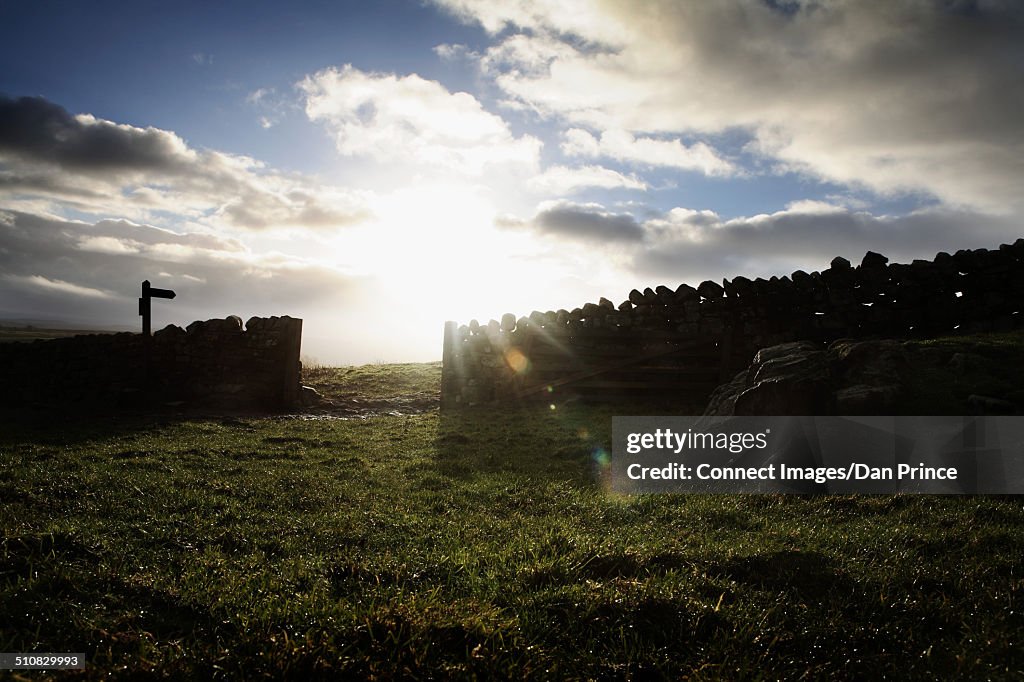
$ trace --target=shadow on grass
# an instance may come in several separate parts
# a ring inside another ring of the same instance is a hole
[[[182,602],[166,591],[127,582],[112,569],[104,570],[98,549],[86,546],[69,533],[4,538],[0,550],[0,582],[8,586],[7,595],[0,605],[0,622],[4,623],[3,645],[10,650],[83,651],[90,663],[137,659],[146,647],[185,639],[208,642],[212,647],[214,636],[227,634],[228,626],[212,617],[204,608]]]

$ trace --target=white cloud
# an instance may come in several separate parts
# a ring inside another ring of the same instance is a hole
[[[479,54],[471,50],[464,44],[445,44],[436,45],[433,49],[434,53],[440,58],[445,61],[453,61],[461,59],[479,59]]]
[[[26,285],[47,291],[81,297],[106,299],[111,297],[109,293],[98,289],[78,285],[58,279],[51,279],[38,275],[23,276],[15,275],[7,275],[3,278],[15,283]]]
[[[476,98],[465,92],[450,92],[438,82],[426,80],[415,74],[400,77],[394,74],[367,73],[346,65],[342,69],[328,68],[304,79],[299,85],[306,97],[306,114],[312,120],[324,123],[333,136],[339,152],[347,156],[368,156],[379,160],[410,162],[446,167],[470,174],[480,174],[486,166],[494,164],[523,164],[531,167],[536,165],[541,145],[540,141],[529,135],[514,137],[504,119],[486,111]]]
[[[589,165],[578,167],[555,165],[547,169],[542,173],[529,179],[526,184],[530,189],[557,194],[568,194],[585,188],[646,190],[648,184],[633,174],[625,175],[617,171],[600,166]]]
[[[704,2],[609,0],[494,2],[487,0],[435,0],[464,19],[477,21],[495,35],[495,42],[480,59],[482,70],[507,96],[534,111],[600,131],[624,131],[637,136],[659,134],[695,136],[741,130],[752,138],[748,150],[777,163],[777,168],[880,193],[927,192],[950,206],[1007,214],[1024,208],[1022,150],[1024,146],[1024,88],[1024,5],[1007,2],[950,3],[909,0],[886,2],[795,2],[785,6],[752,0]]]
[[[736,174],[738,170],[733,164],[721,157],[707,144],[700,142],[687,146],[678,138],[666,140],[650,138],[638,138],[623,130],[605,130],[598,138],[583,129],[571,128],[565,132],[561,150],[567,155],[593,158],[600,157],[610,158],[621,162],[696,171],[712,176],[723,176]]]

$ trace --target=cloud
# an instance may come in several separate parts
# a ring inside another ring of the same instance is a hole
[[[642,239],[644,235],[643,229],[635,217],[627,213],[617,213],[609,211],[599,204],[591,203],[582,204],[565,201],[542,202],[534,218],[523,220],[508,216],[500,217],[496,222],[498,227],[514,229],[530,229],[540,234],[586,242],[636,242]]]
[[[58,319],[128,324],[135,322],[135,303],[142,280],[149,279],[157,286],[174,289],[179,296],[161,312],[163,320],[187,321],[232,313],[248,315],[266,311],[295,314],[296,308],[309,306],[328,296],[346,296],[359,283],[339,270],[312,261],[278,253],[255,253],[236,240],[200,233],[178,233],[157,227],[120,220],[105,220],[92,223],[11,211],[0,211],[0,288],[1,312],[7,316],[37,317],[41,314]]]
[[[725,219],[713,211],[678,207],[665,211],[655,211],[642,205],[632,205],[629,213],[594,203],[580,204],[558,201],[541,203],[532,219],[504,215],[497,220],[497,226],[512,230],[530,230],[562,244],[553,250],[573,259],[582,249],[592,255],[585,267],[613,264],[637,284],[658,279],[692,283],[741,275],[752,277],[790,274],[797,269],[810,270],[827,268],[834,256],[843,256],[857,264],[867,250],[881,252],[895,262],[908,262],[919,258],[932,259],[937,252],[984,247],[993,249],[1001,243],[1011,243],[1020,236],[1020,223],[1012,218],[938,208],[897,216],[875,215],[819,201],[800,201],[774,213]],[[599,252],[593,247],[608,246]]]
[[[455,61],[461,59],[470,59],[474,60],[479,59],[480,55],[476,52],[469,49],[467,45],[463,44],[449,44],[445,43],[436,45],[433,49],[434,53],[441,59],[445,61]]]
[[[617,171],[600,166],[589,165],[573,168],[560,165],[555,165],[527,181],[527,186],[532,189],[557,194],[566,194],[587,188],[647,190],[647,184],[634,174],[625,175]]]
[[[394,74],[367,73],[347,65],[340,69],[329,68],[307,77],[299,85],[306,98],[306,112],[310,120],[324,123],[333,136],[339,152],[347,156],[366,156],[384,161],[412,161],[422,164],[446,167],[470,174],[480,174],[486,166],[496,164],[536,165],[541,145],[540,141],[529,135],[514,137],[504,119],[486,111],[476,98],[465,92],[450,92],[438,82],[424,79],[415,74],[400,77]]]
[[[87,114],[72,116],[63,108],[39,97],[23,97],[16,100],[0,95],[0,153],[24,160],[44,162],[66,169],[96,171],[109,173],[126,172],[178,172],[196,161],[197,153],[189,149],[183,140],[173,133],[153,128],[138,128],[97,119]]]
[[[53,291],[62,294],[68,294],[73,297],[77,296],[89,298],[110,298],[110,293],[96,289],[77,285],[61,280],[51,279],[38,275],[25,276],[11,275],[5,275],[4,279],[12,282],[42,289],[48,291]]]
[[[124,217],[144,221],[161,221],[161,214],[202,222],[213,228],[221,226],[244,230],[259,230],[282,227],[292,228],[331,229],[356,224],[369,216],[365,194],[324,185],[309,177],[272,171],[253,158],[210,150],[195,150],[175,133],[150,127],[143,128],[106,121],[87,114],[72,115],[63,108],[44,99],[26,97],[15,99],[0,96],[0,198],[8,208],[38,209],[40,202],[49,202],[52,212],[72,210],[90,214]]]
[[[624,130],[609,130],[602,132],[599,139],[585,130],[572,128],[564,132],[564,141],[560,148],[567,156],[604,157],[628,163],[698,171],[710,176],[725,176],[737,174],[738,170],[732,163],[722,158],[707,144],[698,142],[686,147],[679,138],[667,140],[648,138],[637,138]]]
[[[677,208],[643,222],[644,242],[634,255],[633,266],[636,271],[661,276],[673,276],[687,281],[738,275],[761,276],[788,274],[798,269],[823,269],[838,254],[857,264],[867,250],[883,253],[895,262],[907,262],[919,258],[931,259],[940,251],[952,252],[964,248],[993,247],[1013,241],[1019,236],[1020,226],[1014,219],[967,212],[936,209],[899,216],[879,216],[860,211],[852,211],[820,202],[797,202],[783,211],[724,220],[714,212]]]
[[[273,87],[262,87],[250,92],[245,97],[246,104],[260,112],[258,123],[262,129],[267,130],[278,124],[293,110],[298,108],[290,98],[282,97]]]
[[[968,3],[910,0],[886,2],[804,1],[784,4],[745,0],[702,2],[607,0],[496,2],[489,0],[435,0],[461,18],[478,22],[495,37],[480,59],[481,69],[512,100],[539,114],[600,131],[624,131],[641,139],[652,134],[698,136],[740,131],[750,139],[747,151],[775,163],[774,168],[880,193],[926,192],[951,207],[1007,214],[1023,207],[1024,91],[1024,4],[991,0]]]

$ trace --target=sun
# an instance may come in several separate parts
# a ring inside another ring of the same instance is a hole
[[[546,248],[534,235],[495,227],[496,208],[483,191],[470,185],[437,182],[398,190],[381,197],[373,206],[373,219],[338,238],[338,261],[374,281],[377,295],[404,302],[403,310],[417,318],[443,321],[447,319],[466,320],[472,316],[500,316],[504,306],[527,312],[540,301],[553,272],[536,264],[537,256]]]

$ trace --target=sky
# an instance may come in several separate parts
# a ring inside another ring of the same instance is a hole
[[[440,360],[443,323],[577,307],[603,296],[620,303],[632,288],[823,270],[837,254],[857,263],[869,249],[902,263],[964,248],[991,248],[1024,236],[1024,3],[1006,0],[493,0],[96,1],[0,0],[0,318],[138,329],[136,298],[143,278],[179,296],[153,304],[154,328],[217,317],[285,314],[303,318],[305,360],[337,364]]]

